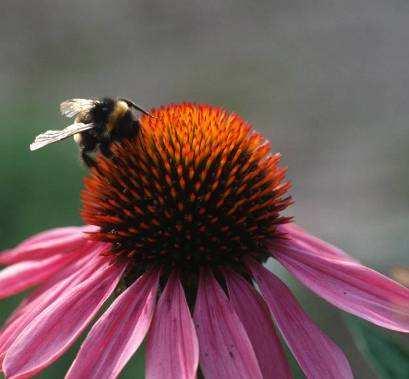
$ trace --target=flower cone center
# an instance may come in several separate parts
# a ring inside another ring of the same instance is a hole
[[[261,261],[267,257],[267,245],[273,239],[279,237],[276,226],[288,220],[279,213],[291,203],[286,194],[290,184],[284,181],[285,169],[278,168],[279,154],[271,154],[267,141],[238,116],[215,107],[190,104],[164,106],[151,112],[154,117],[142,116],[140,136],[112,146],[112,157],[108,158],[100,154],[97,158],[97,166],[89,172],[82,195],[83,203],[82,215],[86,223],[99,226],[101,230],[92,237],[112,244],[111,253],[120,259],[127,259],[141,272],[153,266],[160,266],[164,268],[178,268],[183,271],[194,271],[203,266],[220,267],[241,265],[245,257],[250,256]]]

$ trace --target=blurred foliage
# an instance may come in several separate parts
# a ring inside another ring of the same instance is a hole
[[[386,379],[398,379],[409,378],[409,341],[407,336],[404,337],[405,341],[400,341],[396,335],[392,336],[386,333],[382,329],[372,326],[366,322],[351,316],[345,318],[351,333],[358,348],[368,362],[373,368],[379,378]]]

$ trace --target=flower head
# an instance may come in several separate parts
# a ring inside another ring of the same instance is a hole
[[[285,179],[285,169],[279,167],[280,154],[271,154],[268,142],[238,116],[215,107],[191,104],[167,105],[152,111],[153,117],[142,116],[139,136],[113,145],[111,156],[98,155],[96,165],[85,180],[82,215],[87,227],[56,229],[34,236],[0,256],[0,263],[7,266],[0,274],[0,297],[7,297],[33,286],[38,286],[11,316],[0,334],[0,361],[7,377],[18,378],[33,376],[64,353],[92,320],[117,287],[116,298],[91,329],[67,375],[68,378],[116,377],[146,337],[147,345],[146,371],[149,378],[195,378],[199,366],[206,378],[251,378],[292,377],[276,329],[281,333],[307,377],[351,378],[352,374],[348,362],[340,349],[308,318],[283,282],[262,266],[269,256],[277,260],[311,290],[338,307],[386,328],[407,332],[409,328],[409,297],[407,289],[358,263],[340,250],[310,235],[281,214],[291,204],[291,198],[287,194],[290,184]]]
[[[252,257],[262,262],[269,256],[268,244],[281,236],[276,226],[289,220],[279,214],[290,204],[290,198],[286,194],[290,184],[284,180],[285,170],[278,167],[279,154],[271,155],[268,142],[239,117],[217,108],[202,105],[183,104],[164,107],[143,118],[140,138],[124,142],[113,147],[113,158],[99,157],[97,169],[93,169],[86,180],[83,195],[83,215],[85,223],[101,227],[92,238],[113,244],[110,252],[118,258],[129,262],[128,270],[135,270],[137,274],[153,267],[179,270],[187,280],[195,280],[201,267],[209,267],[215,270],[224,267],[233,267],[239,270],[245,257]]]

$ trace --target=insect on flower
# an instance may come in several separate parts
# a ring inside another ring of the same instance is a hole
[[[50,130],[37,136],[34,141],[30,146],[30,150],[36,150],[73,136],[75,141],[80,146],[81,157],[86,166],[91,167],[96,164],[92,156],[98,149],[103,155],[110,156],[110,147],[113,142],[119,142],[124,139],[129,139],[137,136],[140,130],[140,124],[133,110],[136,110],[148,115],[146,111],[131,101],[126,99],[121,99],[103,98],[101,99],[72,99],[64,101],[60,106],[61,113],[65,116],[70,117],[75,117],[74,123],[62,130]]]
[[[111,158],[98,151],[95,157],[97,166],[89,170],[82,194],[82,216],[86,226],[53,229],[36,235],[0,255],[0,264],[6,266],[0,273],[0,298],[5,298],[35,287],[8,320],[0,334],[0,364],[7,378],[34,376],[60,357],[84,331],[110,296],[116,293],[116,299],[93,325],[67,374],[67,378],[116,378],[142,342],[146,338],[146,378],[195,378],[199,370],[206,379],[245,378],[291,378],[291,373],[278,334],[282,335],[305,375],[310,378],[352,378],[352,371],[342,351],[304,312],[286,285],[262,265],[270,258],[279,262],[308,288],[337,307],[385,328],[402,332],[409,331],[409,293],[407,289],[388,278],[364,266],[339,249],[324,242],[297,226],[281,213],[293,202],[287,193],[291,185],[285,178],[286,169],[279,167],[280,155],[271,153],[268,142],[239,116],[214,106],[185,103],[158,108],[141,117],[139,137],[126,138],[111,144]]]

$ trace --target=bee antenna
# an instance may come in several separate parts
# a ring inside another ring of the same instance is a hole
[[[120,97],[119,101],[123,101],[129,106],[137,110],[150,117],[155,118],[157,118],[151,114],[147,111],[142,108],[133,102],[127,99],[121,98]]]

